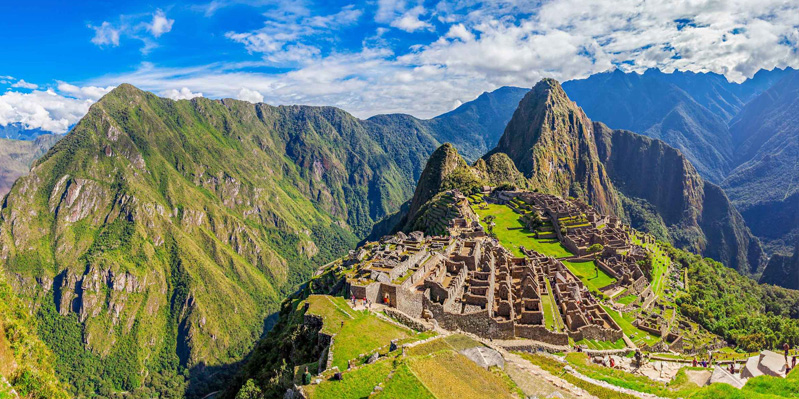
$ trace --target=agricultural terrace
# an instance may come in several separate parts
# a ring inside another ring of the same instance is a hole
[[[354,310],[347,305],[344,298],[321,295],[311,295],[307,300],[309,307],[307,314],[322,316],[325,321],[321,332],[334,336],[332,357],[334,366],[338,366],[342,370],[347,369],[347,362],[354,359],[358,359],[360,354],[369,354],[377,350],[387,351],[391,341],[395,339],[405,342],[426,338],[430,333],[418,333],[412,330],[386,321],[365,310],[359,311]]]
[[[671,260],[665,251],[661,247],[659,243],[644,243],[638,235],[640,233],[634,233],[630,235],[631,241],[635,244],[645,248],[652,254],[652,267],[653,265],[651,286],[656,296],[661,297],[667,285],[667,273]]]
[[[535,238],[534,233],[526,229],[521,219],[521,215],[517,213],[509,207],[505,205],[491,204],[486,203],[478,205],[473,205],[472,208],[479,217],[481,224],[486,231],[490,231],[488,226],[485,221],[486,217],[491,216],[495,217],[494,222],[493,232],[496,237],[504,247],[512,251],[515,256],[523,256],[519,248],[521,246],[552,257],[559,258],[569,257],[574,256],[556,239],[541,239]]]
[[[562,261],[569,269],[573,273],[593,292],[600,292],[600,289],[613,283],[617,280],[601,269],[597,267],[594,261]]]
[[[637,346],[641,346],[644,344],[649,345],[653,345],[659,341],[660,337],[655,336],[645,331],[639,329],[632,324],[636,317],[636,313],[632,312],[622,313],[606,306],[602,305],[605,310],[621,328],[625,335],[627,335]]]
[[[508,376],[500,369],[485,370],[458,352],[481,344],[461,335],[451,335],[394,353],[376,363],[364,365],[356,369],[342,372],[342,381],[329,380],[329,375],[322,376],[323,382],[317,385],[304,386],[309,399],[352,399],[368,397],[381,398],[425,399],[457,399],[461,398],[494,399],[515,398],[517,390]],[[370,396],[377,384],[383,388],[373,396]]]

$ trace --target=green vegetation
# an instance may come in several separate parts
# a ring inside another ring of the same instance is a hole
[[[392,359],[385,359],[370,365],[367,365],[350,372],[345,373],[344,378],[340,381],[327,381],[317,385],[310,385],[305,387],[306,391],[311,399],[357,399],[368,397],[376,385],[386,380],[387,377],[394,367]],[[404,383],[401,379],[399,382]]]
[[[434,353],[426,356],[409,359],[410,368],[421,382],[425,386],[432,392],[435,397],[443,399],[448,398],[454,399],[463,398],[487,399],[500,398],[514,398],[509,391],[505,381],[492,373],[481,368],[463,356],[454,352],[447,351]]]
[[[624,333],[635,343],[640,346],[641,344],[652,345],[658,342],[661,338],[652,335],[645,331],[639,329],[631,324],[635,319],[635,314],[632,312],[621,314],[617,311],[606,306],[602,305],[604,309],[620,327]]]
[[[617,280],[608,274],[596,265],[595,261],[563,261],[564,265],[568,267],[588,288],[591,292],[600,292],[600,289],[613,283]]]
[[[615,302],[625,305],[628,305],[634,302],[638,297],[635,295],[630,294],[632,295],[627,295],[617,299],[615,299]]]
[[[551,374],[559,376],[570,383],[588,392],[588,393],[601,399],[634,399],[635,397],[631,395],[618,392],[614,390],[589,383],[571,374],[567,373],[564,369],[565,364],[545,355],[526,353],[517,353],[523,358],[540,367]]]
[[[323,332],[334,336],[333,365],[342,370],[347,369],[348,361],[357,359],[360,354],[369,354],[379,348],[387,347],[393,339],[399,340],[416,337],[413,331],[385,321],[375,316],[369,311],[356,311],[349,308],[345,302],[344,298],[318,295],[312,295],[307,300],[310,306],[306,314],[315,314],[323,317],[324,321]]]
[[[377,399],[382,398],[390,399],[395,398],[422,399],[437,399],[416,377],[407,363],[403,363],[396,369],[391,377],[387,382],[384,390],[373,397]]]
[[[16,297],[5,280],[5,276],[0,271],[0,398],[11,398],[10,387],[25,398],[38,399],[60,399],[69,397],[64,386],[55,377],[53,364],[59,359],[54,359],[52,352],[47,348],[37,336],[34,320],[29,316],[27,307]],[[4,378],[11,386],[5,385]]]
[[[516,256],[523,256],[519,248],[521,246],[531,249],[546,255],[558,258],[572,256],[557,239],[541,239],[535,238],[534,233],[526,229],[521,216],[508,206],[495,204],[486,204],[485,206],[473,207],[474,210],[481,218],[480,222],[487,231],[489,226],[485,223],[485,217],[494,217],[493,221],[496,225],[493,229],[494,235],[499,239],[503,246],[512,252]]]

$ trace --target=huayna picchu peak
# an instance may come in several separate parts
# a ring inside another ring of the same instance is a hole
[[[34,0],[3,5],[4,60],[0,65],[0,399],[634,399],[796,398],[799,394],[799,21],[799,1],[745,2],[606,2],[600,5],[577,1],[205,1],[45,2]]]

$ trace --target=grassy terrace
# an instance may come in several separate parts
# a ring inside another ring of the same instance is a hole
[[[581,262],[562,261],[591,291],[598,291],[602,288],[615,282],[617,280],[601,269],[597,267],[594,261]]]
[[[319,295],[312,295],[307,300],[310,305],[307,314],[321,315],[324,319],[323,333],[334,334],[333,366],[338,366],[340,370],[346,370],[348,360],[356,359],[361,354],[367,354],[377,349],[389,345],[391,340],[414,340],[424,338],[429,334],[419,334],[409,329],[403,328],[383,320],[366,311],[353,311],[346,303],[344,298]]]
[[[515,397],[516,388],[504,372],[498,369],[489,371],[481,368],[458,352],[464,349],[481,345],[467,337],[459,335],[451,335],[409,349],[403,353],[394,352],[374,364],[366,365],[351,371],[344,371],[342,381],[325,380],[321,384],[305,386],[306,391],[311,399],[352,399],[368,397],[376,385],[381,384],[384,389],[371,398],[446,399],[470,398],[485,399],[509,399]]]
[[[520,245],[546,255],[558,258],[573,256],[557,239],[536,239],[533,232],[526,229],[520,219],[522,217],[506,205],[486,204],[484,210],[479,206],[473,206],[473,210],[479,215],[481,224],[487,231],[488,228],[483,219],[492,214],[495,218],[494,234],[506,248],[512,251],[515,256],[524,256],[519,249]]]
[[[660,339],[660,337],[655,336],[637,328],[631,324],[635,320],[635,316],[632,312],[620,315],[616,310],[603,305],[603,308],[620,327],[623,331],[635,344],[639,346],[643,344],[651,345],[657,343]]]
[[[541,296],[541,304],[543,309],[546,328],[557,332],[562,331],[565,327],[561,316],[553,298],[551,293],[552,291],[551,286],[547,278],[545,281],[547,293]]]
[[[631,240],[634,244],[644,247],[653,253],[653,278],[651,284],[654,293],[658,296],[662,296],[667,284],[665,280],[667,271],[671,261],[667,254],[660,248],[657,243],[653,244],[644,244],[636,234],[630,234]]]

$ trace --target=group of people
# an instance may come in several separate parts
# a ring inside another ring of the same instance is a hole
[[[366,298],[360,299],[357,298],[353,295],[351,295],[352,306],[354,307],[357,306],[359,300],[360,301],[366,309],[371,309],[371,302],[370,300]]]

